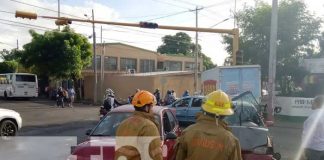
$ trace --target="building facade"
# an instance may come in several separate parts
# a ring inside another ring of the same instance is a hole
[[[103,44],[97,44],[96,49],[97,76],[98,82],[98,100],[101,100],[105,89],[110,87],[116,91],[116,96],[120,98],[125,99],[137,89],[145,89],[152,92],[157,88],[161,89],[162,94],[165,94],[167,90],[172,89],[176,91],[181,96],[185,89],[194,92],[194,77],[195,61],[194,57],[160,54],[156,52],[120,43],[107,43]],[[89,100],[93,100],[94,77],[93,64],[82,71],[83,78],[83,98]],[[201,57],[198,62],[198,71],[200,72],[204,69]]]
[[[152,72],[161,71],[187,71],[194,70],[195,65],[195,61],[194,57],[171,55],[160,54],[156,52],[124,44],[120,43],[107,43],[103,44],[97,44],[96,49],[97,57],[96,55],[97,69],[100,73],[101,68],[106,73],[127,73],[131,72],[140,73]],[[198,70],[202,72],[203,66],[201,57],[198,62]],[[93,65],[91,65],[82,72],[89,73],[93,72]]]

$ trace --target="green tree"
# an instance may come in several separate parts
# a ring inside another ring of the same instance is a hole
[[[162,38],[163,43],[162,45],[158,47],[157,52],[165,54],[179,54],[188,55],[192,54],[192,48],[191,37],[187,34],[183,32],[179,32],[175,34],[177,35],[171,36],[173,35],[167,35],[163,37]]]
[[[92,57],[91,46],[86,37],[80,34],[76,33],[71,29],[67,26],[61,31],[54,30],[52,31],[48,31],[43,34],[39,34],[32,30],[29,31],[32,37],[32,41],[30,43],[23,45],[24,51],[21,55],[21,62],[24,66],[28,68],[32,68],[34,72],[45,79],[51,78],[56,79],[68,79],[72,78],[76,82],[81,75],[82,69],[90,64]],[[76,86],[78,85],[75,83],[74,84]],[[77,89],[79,87],[74,87]]]
[[[18,63],[15,61],[3,61],[5,62],[0,62],[0,73],[15,73],[17,71],[18,67]]]
[[[187,34],[183,32],[179,32],[174,35],[175,36],[169,35],[165,35],[167,36],[162,37],[162,40],[163,44],[158,47],[157,52],[161,53],[162,54],[172,54],[177,55],[194,56],[195,54],[196,45],[193,43],[191,37]],[[203,59],[203,65],[205,69],[210,69],[214,67],[216,67],[215,66],[211,60],[212,59],[201,52],[201,47],[202,46],[198,45],[198,52],[201,56]]]
[[[22,55],[21,60],[22,64],[29,68],[29,67],[33,67],[38,75],[46,76],[58,79],[66,79],[74,77],[79,78],[81,74],[82,69],[90,64],[92,55],[91,54],[91,46],[88,41],[87,38],[80,34],[76,33],[68,27],[66,27],[60,32],[56,30],[44,32],[44,35],[36,33],[35,31],[31,30],[30,33],[32,37],[32,41],[24,46],[24,52]]]
[[[12,60],[19,61],[20,59],[20,57],[23,51],[21,50],[16,49],[12,49],[11,51],[3,49],[5,50],[1,51],[0,52],[0,58],[6,61],[14,61]]]
[[[278,36],[277,59],[277,66],[278,70],[277,75],[278,80],[286,76],[291,76],[293,81],[300,81],[300,76],[295,76],[295,74],[299,74],[301,69],[299,66],[298,61],[307,54],[313,52],[314,42],[318,37],[321,20],[308,11],[305,4],[301,1],[293,0],[284,0],[280,2],[278,12]],[[243,52],[243,64],[259,64],[262,68],[262,76],[264,80],[268,76],[270,31],[271,21],[271,6],[263,2],[259,2],[255,7],[246,7],[241,11],[239,11],[237,17],[238,25],[240,28],[240,48]],[[232,56],[232,38],[228,36],[223,36],[223,43],[227,45],[226,50]]]

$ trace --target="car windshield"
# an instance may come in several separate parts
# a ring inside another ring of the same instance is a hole
[[[230,116],[227,116],[224,120],[232,126],[238,126],[236,125],[243,126],[264,126],[263,122],[261,118],[258,113],[258,108],[257,108],[259,105],[255,99],[251,92],[245,92],[232,99],[233,103],[234,114]]]
[[[124,120],[132,115],[132,112],[117,112],[115,113],[108,113],[110,114],[106,116],[105,119],[100,122],[94,130],[91,135],[92,136],[115,136],[117,128],[121,123]],[[160,124],[159,118],[156,114],[155,116],[156,122],[158,122]]]

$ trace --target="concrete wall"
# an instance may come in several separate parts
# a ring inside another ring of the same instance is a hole
[[[172,89],[176,91],[177,97],[181,97],[184,91],[188,89],[190,92],[190,94],[193,94],[194,88],[194,74],[190,73],[191,74],[169,75],[164,75],[144,76],[120,75],[106,74],[104,84],[102,88],[98,87],[98,99],[101,100],[104,92],[106,88],[112,88],[115,92],[117,98],[126,99],[136,91],[136,89],[142,89],[147,90],[151,92],[154,92],[156,88],[160,88],[162,99],[165,95],[168,89]],[[92,75],[88,75],[84,77],[84,91],[85,99],[89,100],[93,100],[93,79],[94,79]],[[98,86],[100,86],[100,79],[98,82]]]

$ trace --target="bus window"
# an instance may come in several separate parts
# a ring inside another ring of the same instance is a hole
[[[33,75],[16,75],[16,82],[36,82],[36,77]]]

